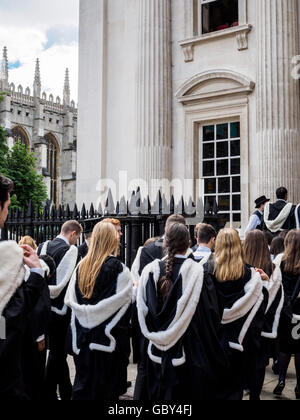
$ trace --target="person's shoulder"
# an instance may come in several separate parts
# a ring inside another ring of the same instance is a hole
[[[108,271],[112,270],[117,272],[120,273],[124,270],[124,266],[121,261],[117,258],[113,256],[107,258],[103,265],[103,268]]]

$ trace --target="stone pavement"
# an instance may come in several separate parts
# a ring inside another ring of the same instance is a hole
[[[296,384],[296,376],[294,366],[294,361],[292,361],[289,371],[285,389],[283,394],[281,398],[278,398],[273,395],[273,391],[278,382],[278,377],[273,374],[271,368],[267,368],[266,377],[264,388],[261,397],[262,400],[295,400],[295,395],[294,391]],[[133,400],[133,395],[136,377],[136,365],[130,364],[128,372],[128,380],[132,382],[132,387],[128,391],[126,395],[121,399],[125,400]],[[70,357],[69,362],[71,373],[72,380],[74,380],[75,375],[75,371],[73,362]],[[246,393],[245,400],[249,399]]]

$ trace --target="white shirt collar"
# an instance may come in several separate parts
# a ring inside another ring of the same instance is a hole
[[[58,235],[57,238],[65,241],[68,246],[70,246],[70,244],[66,237],[65,237],[62,235]]]

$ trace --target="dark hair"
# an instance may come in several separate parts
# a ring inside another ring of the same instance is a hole
[[[300,275],[300,230],[296,230],[291,230],[288,234],[285,239],[285,250],[283,260],[285,264],[284,271],[290,274],[295,275]]]
[[[6,201],[7,202],[9,198],[9,195],[13,189],[14,186],[12,181],[4,176],[0,174],[0,204],[1,208],[3,208]]]
[[[266,230],[267,231],[263,231],[264,238],[268,246],[270,246],[274,237],[272,233],[271,232]]]
[[[273,266],[269,249],[264,237],[263,233],[259,230],[253,230],[248,233],[246,239],[244,243],[245,259],[246,263],[251,266],[262,270],[270,277],[273,272]]]
[[[65,234],[67,234],[75,231],[77,235],[78,234],[81,234],[83,231],[83,229],[79,222],[78,222],[75,220],[71,220],[69,221],[68,221],[63,224],[61,232]]]
[[[275,238],[274,238],[271,244],[270,251],[271,255],[272,255],[275,257],[283,253],[285,249],[284,246],[284,238],[283,238],[279,236]]]
[[[199,225],[198,230],[197,237],[200,243],[208,244],[212,238],[216,238],[217,234],[217,233],[213,226],[203,223]]]
[[[159,289],[162,295],[164,301],[165,301],[169,293],[172,286],[172,278],[174,262],[175,254],[182,253],[188,249],[190,245],[190,235],[189,231],[186,226],[180,223],[172,223],[166,231],[164,243],[164,247],[168,254],[166,261],[166,272],[165,276],[160,279],[159,284]]]
[[[283,230],[278,236],[284,240],[285,240],[286,237],[289,232],[289,230]]]
[[[288,194],[288,190],[284,187],[281,187],[277,189],[276,193],[277,199],[284,199],[282,200],[286,199],[286,198]]]
[[[175,223],[181,224],[185,226],[186,226],[186,220],[182,215],[176,214],[172,214],[174,215],[169,216],[166,222],[166,229],[168,229],[168,227]]]

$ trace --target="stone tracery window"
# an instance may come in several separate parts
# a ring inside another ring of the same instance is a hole
[[[49,198],[54,204],[58,204],[58,186],[59,154],[59,147],[55,138],[52,134],[48,134],[44,137],[47,144],[47,171],[50,177],[50,185]]]
[[[19,126],[15,127],[12,130],[14,142],[15,145],[18,141],[19,142],[29,148],[29,140],[27,134],[23,128]]]

